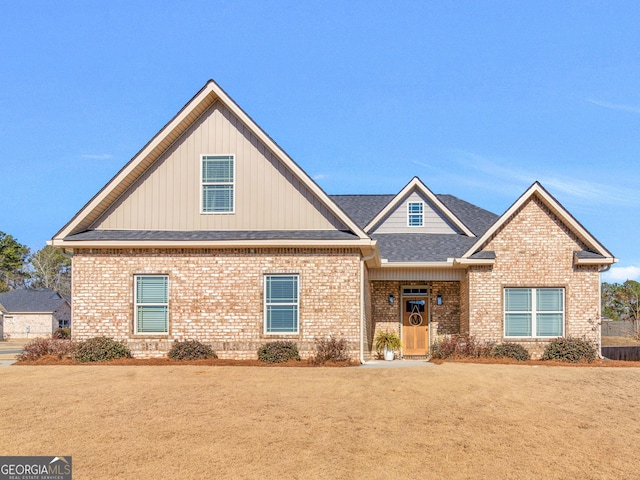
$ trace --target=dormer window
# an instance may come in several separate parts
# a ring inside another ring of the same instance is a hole
[[[424,211],[424,202],[408,202],[407,206],[408,218],[408,227],[423,227]]]
[[[202,213],[234,213],[235,168],[234,155],[203,155],[201,165],[202,195]]]

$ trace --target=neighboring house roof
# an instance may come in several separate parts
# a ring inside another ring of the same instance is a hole
[[[0,304],[3,306],[6,313],[52,313],[58,310],[63,305],[68,301],[56,292],[50,289],[16,289],[0,294]]]

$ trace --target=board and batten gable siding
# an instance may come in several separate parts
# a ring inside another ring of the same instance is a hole
[[[322,230],[345,229],[343,223],[332,214],[278,158],[221,102],[215,102],[156,162],[91,226],[95,230],[271,230]],[[235,213],[201,214],[201,155],[230,155],[235,156]]]
[[[443,216],[428,200],[417,191],[413,191],[392,211],[382,221],[371,233],[383,234],[386,233],[411,233],[452,234],[458,233],[454,227]],[[421,202],[424,204],[423,217],[423,227],[409,227],[407,210],[409,202]]]

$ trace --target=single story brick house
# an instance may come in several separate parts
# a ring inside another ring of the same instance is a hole
[[[216,83],[211,80],[48,243],[73,253],[72,320],[75,340],[104,335],[126,341],[136,357],[165,355],[174,341],[196,339],[212,345],[221,358],[255,358],[259,345],[272,340],[295,340],[303,356],[312,354],[315,339],[332,335],[347,338],[354,357],[364,361],[376,353],[372,342],[378,330],[396,330],[403,340],[402,356],[427,356],[435,334],[468,333],[484,341],[521,343],[537,356],[551,339],[561,336],[585,337],[599,343],[600,273],[618,260],[538,183],[534,183],[501,217],[450,195],[436,195],[418,178],[413,178],[401,191],[391,195],[327,195]]]
[[[51,338],[55,329],[70,327],[71,309],[69,301],[54,290],[43,288],[41,289],[16,289],[0,294],[0,340],[6,337],[14,339],[35,338]]]

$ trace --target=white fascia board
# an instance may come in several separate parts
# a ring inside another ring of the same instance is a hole
[[[481,259],[461,258],[453,259],[454,264],[461,265],[491,265],[495,264],[495,259]]]
[[[446,261],[436,262],[390,262],[386,259],[382,259],[381,264],[381,268],[450,268],[454,267],[454,263],[451,258]]]
[[[574,265],[611,265],[618,262],[620,260],[614,257],[594,258],[582,259],[578,258],[578,256],[574,254]]]
[[[357,248],[372,251],[376,248],[376,244],[369,239],[349,240],[268,240],[227,240],[213,241],[209,240],[183,241],[149,240],[142,241],[138,240],[109,241],[91,240],[66,241],[53,239],[49,244],[56,247],[68,249],[81,248],[232,248],[237,247],[241,248],[248,247],[322,247]]]

